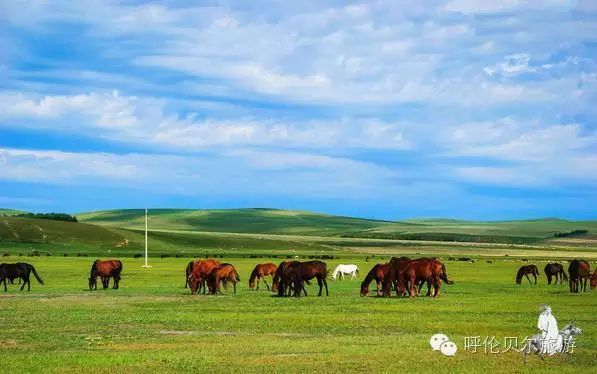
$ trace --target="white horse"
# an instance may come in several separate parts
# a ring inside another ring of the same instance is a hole
[[[357,265],[351,264],[346,265],[344,264],[339,264],[335,269],[332,275],[332,280],[340,279],[344,279],[344,275],[351,275],[351,279],[355,279],[359,273],[359,271]]]

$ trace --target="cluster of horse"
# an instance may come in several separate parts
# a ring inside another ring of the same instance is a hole
[[[426,282],[427,286],[427,296],[431,296],[431,291],[433,287],[433,297],[439,296],[442,283],[442,279],[447,284],[455,283],[448,279],[446,269],[444,264],[436,259],[428,258],[421,258],[412,260],[407,257],[393,257],[389,263],[375,265],[366,276],[361,285],[361,296],[367,296],[369,292],[369,286],[374,279],[377,286],[377,296],[381,296],[390,297],[392,288],[396,290],[396,295],[415,297],[419,295],[422,287]]]
[[[295,261],[283,261],[278,265],[271,263],[257,264],[249,276],[249,289],[258,291],[260,281],[264,282],[268,290],[275,292],[280,296],[293,296],[298,297],[302,294],[307,295],[305,284],[310,284],[310,280],[316,278],[319,285],[319,296],[321,296],[323,285],[326,290],[326,295],[329,295],[326,278],[328,274],[326,263],[319,261],[309,261],[305,262]],[[232,264],[221,264],[216,260],[195,260],[188,263],[185,272],[186,278],[185,287],[190,286],[191,294],[195,294],[203,288],[203,293],[216,294],[220,291],[219,286],[222,282],[225,288],[228,282],[233,283],[236,294],[236,283],[240,281],[240,277]],[[272,277],[272,287],[267,284],[266,277]]]
[[[564,282],[569,282],[570,292],[577,293],[580,291],[586,292],[587,283],[590,278],[590,285],[591,289],[597,288],[597,268],[591,276],[590,265],[588,261],[576,259],[570,262],[568,269],[569,277],[566,273],[562,264],[558,263],[548,263],[544,269],[547,279],[548,285],[552,284],[552,279],[554,279],[554,286],[559,280],[561,285]],[[522,278],[526,277],[530,284],[532,284],[529,274],[534,277],[534,284],[537,284],[537,279],[539,275],[539,271],[536,265],[527,265],[521,267],[518,271],[516,277],[516,284],[521,284]]]
[[[236,293],[236,284],[240,281],[240,277],[234,266],[228,263],[222,263],[213,259],[201,260],[197,259],[189,262],[185,270],[185,288],[189,287],[192,294],[196,294],[203,290],[203,293],[216,294],[220,292],[220,284],[227,288],[228,283],[232,283],[234,288],[234,293]]]

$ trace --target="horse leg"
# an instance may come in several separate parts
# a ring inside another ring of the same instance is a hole
[[[7,288],[6,279],[8,278],[3,278],[4,287],[4,291],[7,292]]]
[[[269,285],[267,283],[265,278],[263,278],[263,282],[266,286],[266,287],[269,292],[270,288]]]
[[[324,276],[323,281],[326,291],[326,296],[329,296],[328,286],[327,284],[327,280],[325,278]]]
[[[434,282],[435,291],[434,293],[434,297],[438,297],[440,295],[441,287],[441,280],[440,278],[436,278]]]
[[[538,278],[536,273],[533,273],[534,278],[535,282],[535,285],[537,285],[537,280]]]
[[[416,284],[415,286],[416,280],[414,276],[412,276],[410,280],[410,297],[415,297],[416,293]]]
[[[529,274],[525,274],[525,276],[529,282],[530,285],[532,285],[532,283],[529,276],[527,275]]]
[[[548,284],[549,285],[551,284],[552,276],[551,274],[547,274],[547,278]],[[556,283],[557,281],[557,274],[556,276]]]

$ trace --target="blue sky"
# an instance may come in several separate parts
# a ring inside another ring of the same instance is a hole
[[[554,0],[544,1],[331,1],[203,1],[142,2],[138,1],[30,1],[0,3],[0,206],[37,211],[81,211],[112,208],[157,207],[211,208],[264,207],[302,209],[373,218],[446,217],[493,220],[542,217],[597,218],[597,31],[595,2]]]

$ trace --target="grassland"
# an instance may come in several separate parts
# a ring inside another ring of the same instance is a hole
[[[334,216],[298,211],[263,209],[217,210],[180,210],[165,209],[150,211],[150,225],[149,242],[151,256],[208,256],[245,257],[271,255],[281,256],[313,256],[330,255],[337,256],[410,254],[417,255],[486,257],[497,258],[502,257],[568,259],[574,257],[597,258],[597,222],[550,219],[529,221],[479,222],[435,219],[416,220],[405,222],[393,222]],[[79,223],[6,216],[0,217],[0,252],[26,256],[35,253],[57,256],[140,256],[144,247],[144,210],[115,210],[78,214]],[[582,235],[566,235],[582,231]]]
[[[88,292],[86,280],[91,258],[29,258],[45,280],[45,286],[34,283],[31,293],[19,293],[15,284],[7,293],[0,292],[0,361],[3,372],[99,372],[299,372],[397,372],[406,370],[416,372],[531,372],[590,373],[597,367],[597,292],[570,294],[565,286],[547,286],[542,276],[538,286],[514,285],[514,275],[519,264],[511,260],[472,263],[447,261],[448,274],[456,283],[445,288],[440,298],[398,299],[362,298],[358,296],[359,281],[330,282],[330,297],[313,297],[316,287],[310,287],[310,296],[299,299],[279,299],[264,290],[253,292],[246,289],[247,275],[257,260],[238,258],[226,259],[236,265],[243,281],[236,296],[229,292],[219,296],[190,296],[183,286],[183,269],[188,259],[153,259],[151,269],[142,269],[140,260],[124,258],[123,289]],[[584,331],[573,354],[548,357],[544,362],[533,356],[524,367],[519,353],[492,354],[465,352],[463,345],[465,336],[495,336],[499,340],[512,336],[521,338],[535,332],[537,306],[541,303],[551,304],[560,325],[574,318]],[[437,332],[444,332],[458,345],[459,351],[455,357],[445,357],[429,348],[428,339]],[[357,257],[349,260],[358,264],[363,273],[372,265]],[[330,268],[339,261],[329,261]]]
[[[174,209],[159,209],[150,211],[151,226],[163,230],[271,234],[286,235],[331,236],[383,239],[426,240],[520,244],[529,244],[553,238],[556,233],[564,233],[576,230],[585,230],[589,233],[597,234],[597,221],[573,221],[558,219],[548,219],[517,221],[465,221],[442,219],[425,219],[393,222],[327,215],[301,211],[265,209],[196,210]],[[114,210],[77,214],[80,221],[106,226],[133,229],[144,229],[144,210]]]

